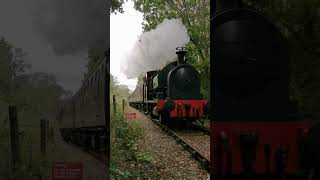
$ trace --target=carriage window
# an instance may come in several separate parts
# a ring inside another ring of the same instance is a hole
[[[97,72],[96,70],[94,78],[95,84],[97,83],[98,70]]]

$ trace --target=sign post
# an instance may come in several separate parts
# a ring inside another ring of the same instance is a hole
[[[55,180],[83,180],[83,167],[82,163],[78,162],[53,162],[52,171],[52,179]]]
[[[9,112],[10,128],[11,149],[12,159],[12,168],[14,172],[20,161],[20,151],[19,136],[18,131],[19,133],[18,126],[17,107],[15,106],[11,106],[10,104],[9,108]]]
[[[132,113],[128,112],[130,113],[126,113],[126,118],[127,120],[131,120],[136,119],[136,113]]]
[[[116,114],[116,109],[117,111],[116,106],[116,97],[117,96],[113,95],[113,102],[114,114]]]
[[[45,120],[42,116],[40,119],[40,147],[41,153],[42,155],[46,155],[46,118]]]
[[[125,100],[123,98],[122,103],[123,108],[122,106],[123,113],[125,110]]]

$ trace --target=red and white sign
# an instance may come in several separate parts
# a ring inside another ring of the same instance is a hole
[[[52,174],[53,180],[83,180],[83,167],[82,163],[78,162],[53,162],[52,170]]]
[[[126,118],[129,120],[136,119],[136,113],[126,113]]]

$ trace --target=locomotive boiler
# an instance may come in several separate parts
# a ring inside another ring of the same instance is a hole
[[[178,57],[177,61],[172,62],[168,64],[161,70],[151,71],[147,72],[142,82],[138,84],[134,92],[130,95],[129,102],[130,105],[138,109],[142,110],[151,115],[159,118],[162,123],[167,123],[173,120],[185,120],[190,123],[194,120],[205,116],[206,100],[203,100],[200,90],[200,81],[199,74],[195,68],[187,62],[187,49],[184,47],[178,47],[176,53]]]

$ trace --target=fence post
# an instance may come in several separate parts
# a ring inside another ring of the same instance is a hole
[[[114,114],[116,114],[116,97],[117,96],[113,95],[113,104],[114,110]]]
[[[122,108],[124,113],[125,109],[125,100],[123,98],[122,103],[123,107]]]
[[[41,154],[44,155],[46,154],[46,121],[44,117],[41,117],[40,120],[40,146]]]
[[[11,147],[12,161],[12,165],[13,173],[17,167],[20,161],[20,152],[19,141],[18,126],[17,107],[13,105],[9,105],[9,111],[10,129]]]

